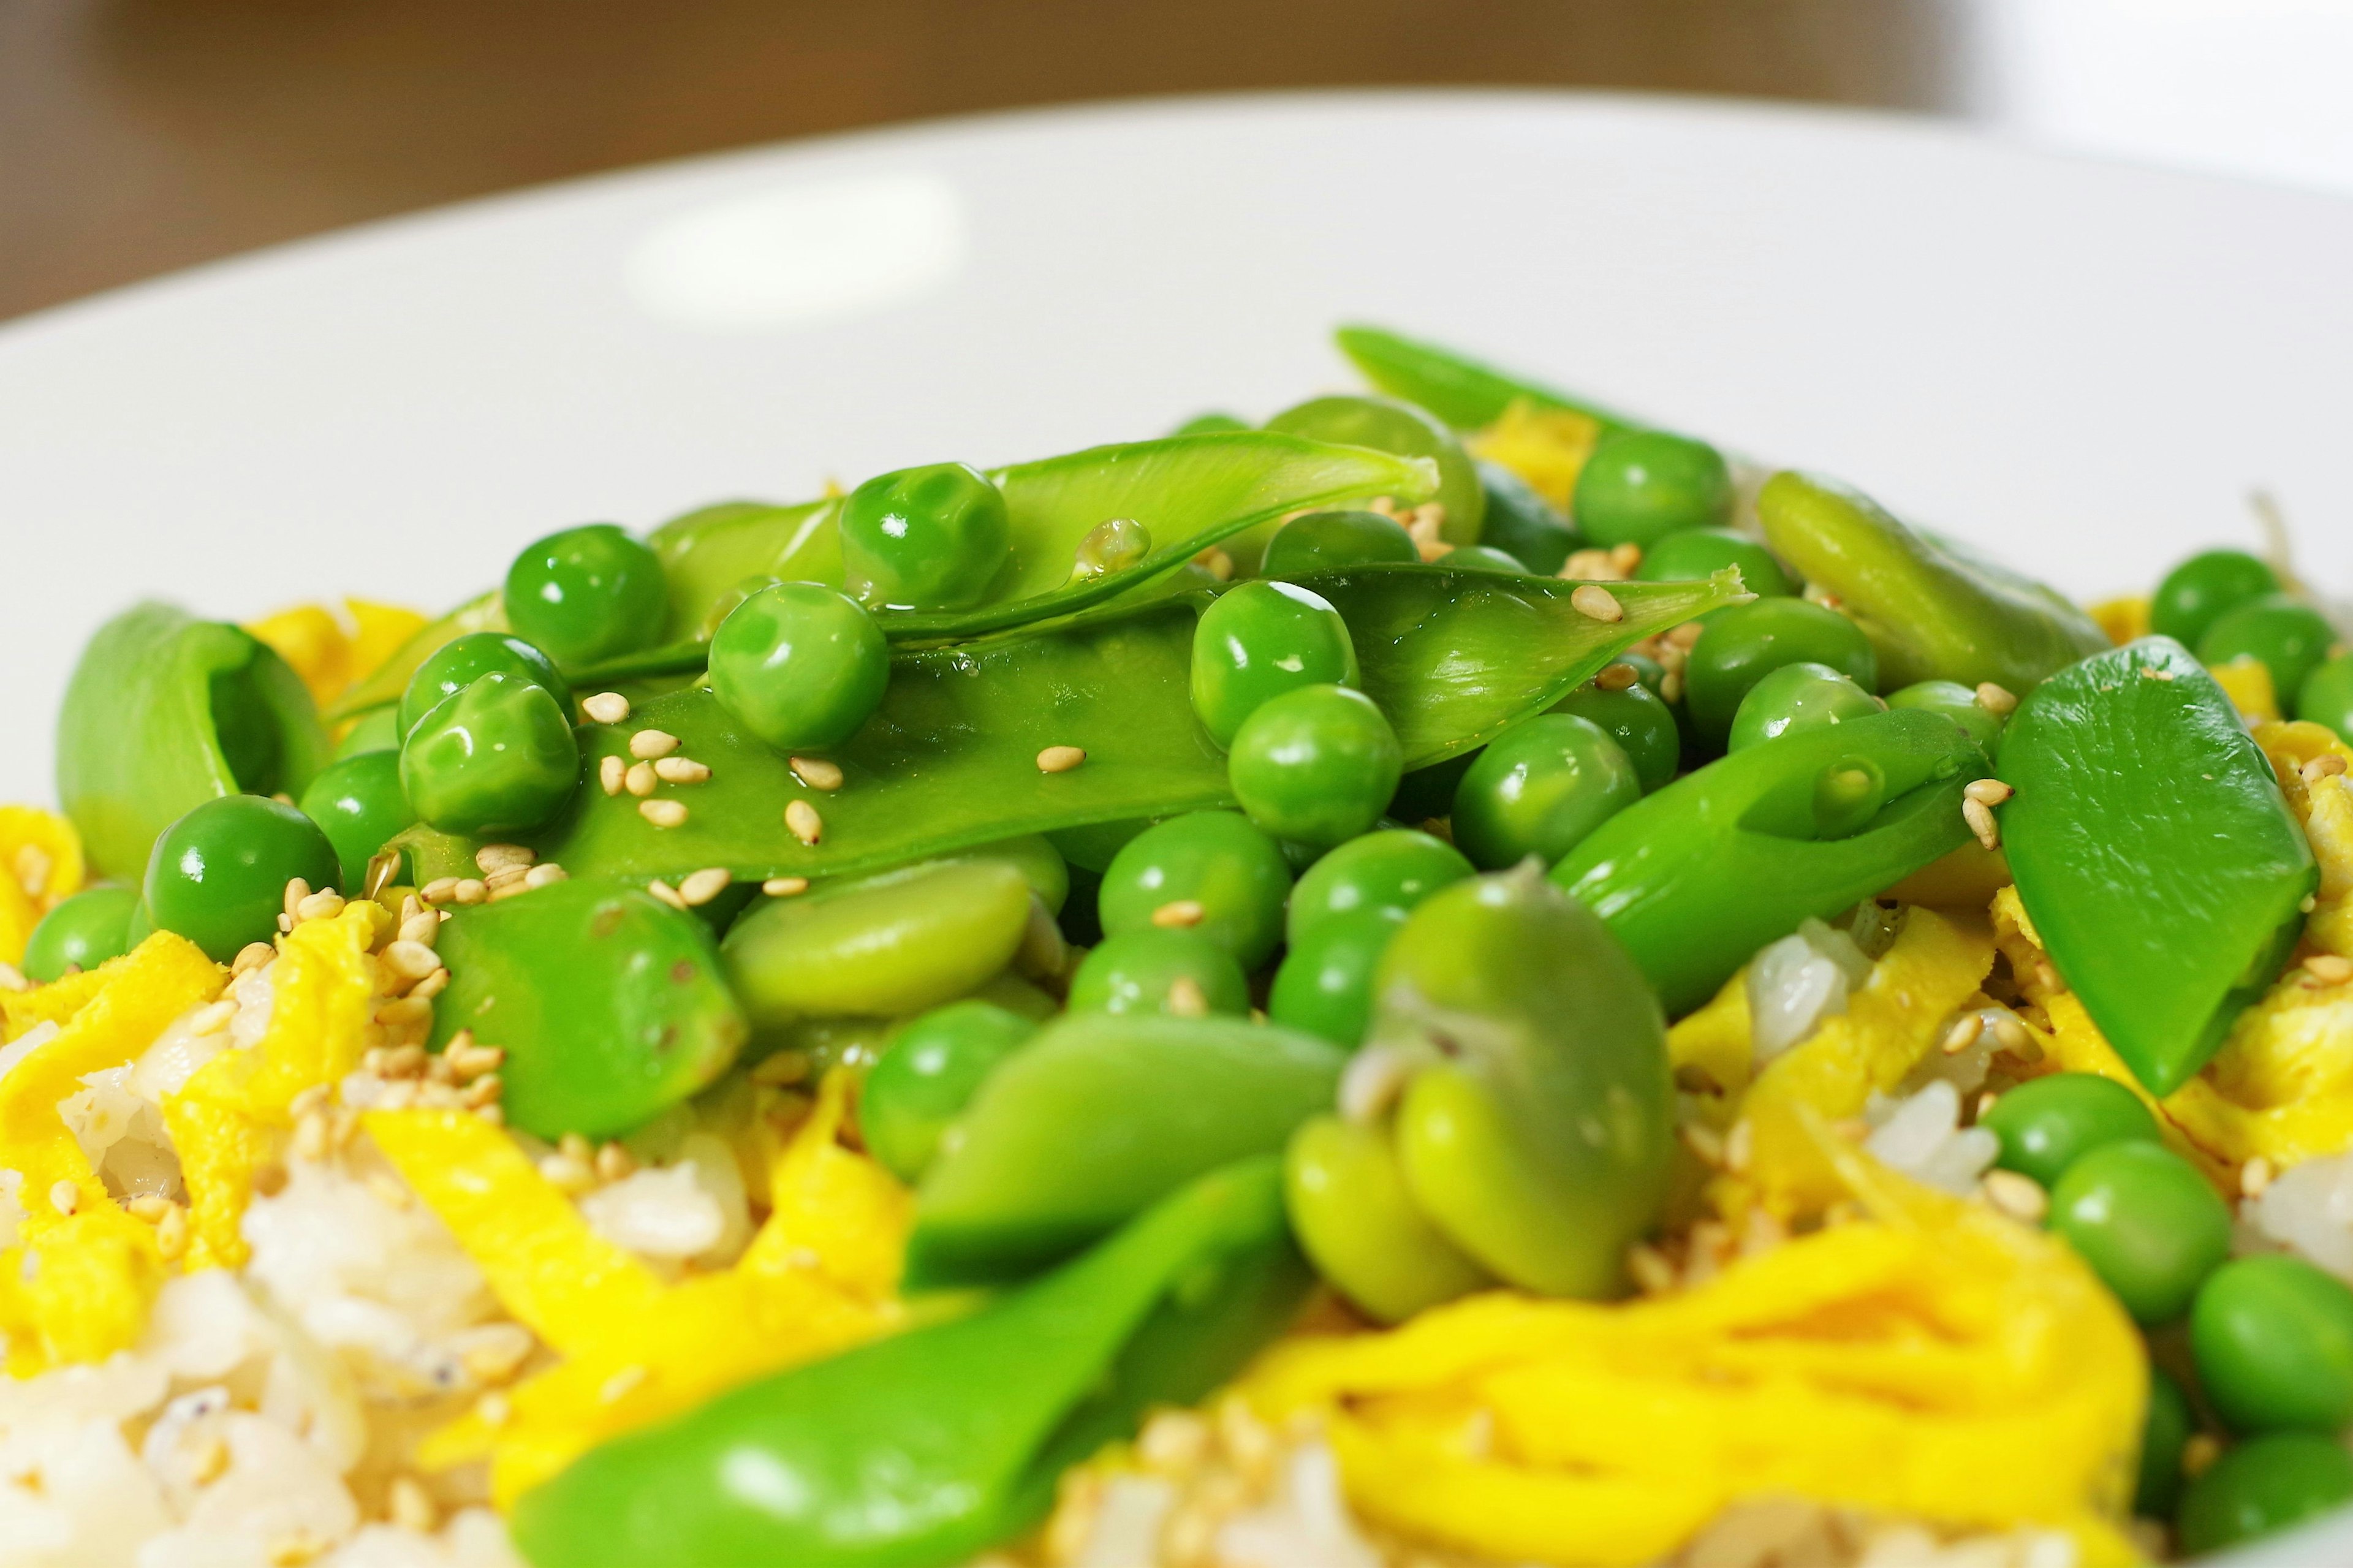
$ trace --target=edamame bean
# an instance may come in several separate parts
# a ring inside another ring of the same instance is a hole
[[[1098,896],[1102,925],[1108,936],[1157,925],[1195,928],[1231,952],[1246,973],[1256,970],[1271,955],[1282,934],[1284,901],[1293,882],[1288,864],[1275,840],[1237,812],[1206,811],[1186,814],[1155,825],[1125,844],[1106,869]]]
[[[207,801],[177,820],[158,837],[151,853],[143,886],[144,905],[157,926],[186,937],[216,962],[227,963],[247,944],[274,939],[289,881],[300,877],[315,891],[334,885],[340,873],[333,847],[313,821],[293,806],[261,796],[237,794]]]
[[[511,626],[561,663],[582,666],[648,647],[660,637],[667,612],[667,587],[663,567],[654,551],[617,525],[602,522],[563,531],[534,542],[517,556],[507,574],[501,600]]]
[[[1826,665],[1870,692],[1877,686],[1877,658],[1867,637],[1854,623],[1829,608],[1798,598],[1768,598],[1729,607],[1713,614],[1689,656],[1684,673],[1689,712],[1701,740],[1715,744],[1724,742],[1742,700],[1767,674],[1784,666],[1806,661]]]
[[[1315,846],[1335,846],[1371,828],[1394,794],[1401,774],[1402,751],[1394,731],[1374,702],[1361,692],[1334,683],[1303,687],[1271,699],[1257,707],[1235,734],[1229,761],[1229,778],[1233,793],[1252,822],[1275,837]]]
[[[937,1151],[941,1134],[964,1108],[989,1071],[1035,1034],[1037,1022],[987,1001],[966,1000],[935,1009],[906,1023],[868,1074],[859,1094],[858,1127],[870,1153],[904,1182],[917,1182]]]
[[[1405,911],[1392,908],[1371,908],[1334,916],[1314,923],[1304,938],[1293,943],[1276,973],[1268,1002],[1267,1015],[1275,1022],[1315,1035],[1352,1050],[1362,1042],[1370,1020],[1374,1000],[1373,978],[1389,940],[1405,921]]]
[[[2156,1143],[2127,1140],[2095,1148],[2074,1160],[2052,1190],[2050,1227],[2071,1243],[2138,1323],[2150,1326],[2168,1322],[2187,1310],[2200,1283],[2229,1254],[2232,1221],[2227,1205],[2192,1166]]]
[[[1363,835],[1334,848],[1301,877],[1291,894],[1286,920],[1288,941],[1294,946],[1303,943],[1319,925],[1332,919],[1367,910],[1387,910],[1404,915],[1438,889],[1472,875],[1475,868],[1459,849],[1432,835],[1417,829],[1395,828]]]
[[[824,750],[848,740],[879,706],[889,683],[890,659],[887,641],[871,616],[852,599],[820,584],[795,582],[776,584],[754,594],[731,613],[712,639],[708,661],[712,689],[722,704],[764,742],[781,751]]]
[[[1946,715],[1990,754],[1994,751],[2002,730],[2003,721],[1984,707],[1972,689],[1955,681],[1931,680],[1911,684],[1887,695],[1886,701],[1890,708],[1916,708]]]
[[[1283,524],[1268,545],[1260,569],[1262,577],[1280,579],[1308,573],[1378,563],[1417,563],[1421,559],[1413,540],[1393,517],[1366,510],[1325,510],[1303,514]]]
[[[336,762],[317,774],[301,797],[301,809],[322,828],[335,850],[341,870],[338,886],[356,893],[363,889],[368,861],[389,839],[418,819],[401,785],[398,751],[374,751]]]
[[[548,822],[568,799],[578,782],[579,760],[573,727],[553,696],[537,684],[494,669],[427,713],[408,734],[399,756],[398,780],[417,816],[436,829],[457,834],[485,834],[528,830]]]
[[[1069,1007],[1071,1012],[1154,1013],[1175,1016],[1243,1016],[1250,1008],[1249,982],[1229,951],[1211,938],[1194,929],[1144,926],[1108,936],[1083,959],[1070,983]]]
[[[129,929],[132,915],[140,908],[141,892],[133,886],[108,883],[88,888],[63,900],[44,915],[28,938],[18,967],[25,975],[40,984],[51,984],[75,970],[87,971],[130,951]]]
[[[2219,1415],[2240,1433],[2298,1428],[2332,1434],[2353,1423],[2353,1289],[2306,1260],[2284,1254],[2237,1258],[2216,1268],[2199,1289],[2190,1318],[2190,1340],[2201,1385]]]
[[[1594,451],[1579,473],[1570,502],[1574,525],[1592,544],[1608,548],[1630,542],[1647,550],[1672,533],[1689,528],[1723,525],[1729,519],[1735,498],[1728,466],[1718,451],[1704,442],[1661,431],[1631,431],[1606,440]]]
[[[2189,1486],[2178,1516],[2179,1544],[2183,1552],[2197,1556],[2271,1533],[2333,1510],[2353,1499],[2353,1458],[2335,1438],[2303,1431],[2264,1435],[2232,1447]]]
[[[2202,552],[2179,563],[2161,581],[2149,604],[2149,623],[2152,633],[2169,637],[2194,650],[2216,620],[2246,602],[2278,590],[2280,584],[2271,566],[2243,551],[2223,549]]]
[[[1646,794],[1672,782],[1679,771],[1683,738],[1672,710],[1660,699],[1654,688],[1637,681],[1625,687],[1608,689],[1590,680],[1556,703],[1550,711],[1578,716],[1598,725],[1625,751]]]
[[[1003,493],[986,476],[964,463],[949,462],[907,468],[881,475],[860,485],[843,502],[839,524],[845,587],[862,605],[921,610],[960,609],[981,602],[1010,555],[1010,521]]]
[[[1736,713],[1728,736],[1727,750],[1733,752],[1789,733],[1824,728],[1885,710],[1886,706],[1841,672],[1825,665],[1801,661],[1768,671],[1744,697]]]
[[[2271,675],[2274,692],[2282,705],[2293,707],[2306,679],[2343,646],[2334,627],[2316,609],[2283,593],[2270,593],[2248,600],[2215,619],[2195,647],[2200,660],[2213,667],[2250,658],[2264,664]]]
[[[1455,844],[1477,868],[1499,870],[1534,854],[1549,867],[1604,821],[1641,797],[1641,779],[1623,750],[1599,725],[1573,714],[1549,713],[1531,718],[1505,731],[1483,750],[1458,788],[1451,817]]]
[[[2074,1161],[2092,1150],[2131,1140],[2156,1145],[2161,1139],[2155,1117],[2126,1086],[2094,1073],[2062,1072],[2033,1079],[2003,1094],[1980,1122],[2000,1140],[1998,1165],[2028,1176],[2046,1188],[2054,1187]]]
[[[572,710],[571,690],[552,659],[542,649],[521,637],[503,633],[481,632],[460,635],[426,658],[410,679],[399,703],[396,731],[385,743],[396,749],[426,714],[485,674],[498,672],[543,687],[568,717]]]
[[[1358,662],[1345,626],[1336,610],[1317,594],[1287,583],[1261,581],[1244,584],[1222,595],[1203,612],[1195,629],[1190,665],[1190,693],[1195,712],[1219,745],[1230,748],[1244,721],[1268,700],[1304,687],[1326,683],[1352,686],[1359,680]]]
[[[1763,597],[1792,596],[1797,589],[1780,561],[1764,544],[1725,528],[1704,526],[1672,531],[1648,547],[1633,575],[1637,581],[1692,581],[1704,579],[1725,566],[1739,568],[1746,589]]]

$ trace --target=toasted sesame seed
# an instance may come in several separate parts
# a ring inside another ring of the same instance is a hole
[[[624,773],[624,786],[628,793],[640,798],[651,797],[657,786],[658,778],[650,763],[640,761],[630,765]]]
[[[1972,1013],[1957,1019],[1940,1041],[1941,1051],[1947,1055],[1956,1055],[1974,1045],[1984,1032],[1984,1021],[1978,1015]]]
[[[1209,1005],[1205,991],[1192,975],[1179,975],[1171,984],[1166,994],[1165,1010],[1170,1016],[1185,1017],[1204,1017],[1209,1014]]]
[[[630,738],[628,745],[631,755],[639,760],[649,761],[665,756],[677,750],[681,742],[678,737],[665,731],[649,728],[635,732]]]
[[[2348,771],[2348,763],[2343,756],[2331,752],[2312,759],[2304,763],[2299,770],[2300,776],[2307,785],[2313,784],[2327,777],[2345,774]]]
[[[1640,674],[1635,666],[1619,661],[1607,666],[1595,678],[1595,685],[1603,691],[1622,691],[1639,683]]]
[[[298,1119],[291,1142],[291,1152],[296,1159],[313,1163],[324,1159],[330,1149],[329,1125],[326,1117],[314,1111]]]
[[[1982,847],[1989,850],[1998,848],[2000,843],[1999,826],[1989,807],[1976,798],[1965,798],[1962,804],[1962,813],[1968,826]]]
[[[790,769],[807,787],[825,792],[833,792],[842,787],[845,776],[841,768],[836,763],[822,758],[795,755],[789,759]]]
[[[1071,745],[1053,745],[1043,749],[1037,754],[1036,764],[1041,773],[1050,774],[1061,773],[1076,768],[1085,761],[1087,753],[1082,748]]]
[[[1968,799],[1978,802],[1990,807],[2003,805],[2015,795],[2014,787],[1997,778],[1983,778],[1972,782],[1965,786],[1964,795]]]
[[[779,876],[767,879],[762,884],[762,893],[771,897],[786,897],[795,896],[807,891],[809,885],[808,879],[796,876]]]
[[[2305,967],[2313,977],[2325,984],[2338,984],[2353,979],[2353,960],[2329,953],[2315,953],[2306,959]]]
[[[1647,1244],[1637,1244],[1629,1250],[1627,1257],[1628,1272],[1641,1291],[1651,1296],[1672,1290],[1676,1282],[1676,1275],[1672,1264],[1663,1254]]]
[[[132,1216],[151,1225],[158,1224],[173,1205],[169,1199],[155,1194],[143,1194],[126,1200],[123,1206]]]
[[[584,700],[580,707],[589,719],[598,723],[617,724],[627,720],[632,709],[627,698],[617,692],[607,691],[593,695]]]
[[[1680,700],[1683,694],[1684,687],[1684,677],[1680,670],[1670,670],[1663,677],[1659,687],[1659,696],[1663,702],[1672,703]]]
[[[381,956],[385,964],[403,979],[411,981],[422,979],[441,965],[434,948],[420,942],[397,939],[385,949]]]
[[[2014,1014],[2003,1008],[1992,1014],[1990,1026],[1998,1046],[2004,1052],[2014,1055],[2023,1053],[2032,1043],[2032,1037],[2026,1025]]]
[[[787,805],[784,813],[786,826],[802,844],[813,847],[821,840],[823,829],[822,820],[817,810],[806,801],[796,799]]]
[[[1220,547],[1211,546],[1198,553],[1193,561],[1209,573],[1216,580],[1223,582],[1231,580],[1235,571],[1235,564],[1230,555]]]
[[[488,894],[487,885],[479,879],[462,879],[457,882],[451,900],[462,906],[470,906],[480,904],[486,901]]]
[[[502,1080],[499,1073],[490,1072],[475,1078],[464,1089],[461,1099],[467,1109],[478,1110],[496,1101],[502,1092]]]
[[[0,960],[0,990],[21,993],[33,989],[32,983],[14,965]]]
[[[1706,1165],[1719,1169],[1725,1163],[1724,1139],[1714,1129],[1701,1122],[1693,1121],[1681,1124],[1677,1129],[1678,1134],[1694,1156]]]
[[[537,860],[536,851],[525,846],[509,843],[494,843],[483,847],[476,852],[475,863],[486,877],[510,868],[519,870],[527,868]]]
[[[312,890],[305,879],[297,877],[288,880],[283,892],[282,911],[290,923],[299,919],[298,911],[302,901],[310,897]]]
[[[542,1156],[537,1168],[542,1178],[568,1195],[575,1196],[592,1190],[596,1184],[594,1169],[588,1164],[559,1152]]]
[[[174,1203],[157,1223],[156,1239],[160,1252],[166,1261],[177,1261],[185,1252],[188,1241],[187,1210]]]
[[[1981,1181],[1981,1189],[1988,1202],[1998,1210],[2027,1223],[2039,1223],[2049,1209],[2049,1195],[2041,1185],[2024,1174],[2005,1169],[1995,1169],[1987,1173]]]
[[[1562,580],[1588,582],[1622,580],[1622,574],[1616,572],[1611,563],[1609,552],[1603,549],[1587,549],[1574,552],[1567,556],[1556,575]]]
[[[645,799],[638,804],[638,813],[646,821],[658,828],[674,828],[685,823],[690,816],[688,805],[675,799]]]
[[[1725,1168],[1736,1173],[1746,1171],[1750,1163],[1754,1142],[1754,1123],[1745,1119],[1736,1122],[1725,1137],[1724,1145]]]
[[[655,774],[662,781],[677,784],[694,784],[708,781],[712,775],[712,769],[706,764],[681,755],[658,759],[653,764]]]
[[[238,1013],[238,1004],[224,997],[199,1009],[189,1019],[189,1032],[199,1037],[207,1036],[224,1030]]]
[[[2260,1197],[2274,1180],[2274,1173],[2269,1161],[2261,1155],[2250,1158],[2242,1167],[2239,1173],[2240,1189],[2243,1196],[2251,1198]]]
[[[595,1147],[585,1135],[576,1131],[567,1131],[561,1136],[557,1142],[558,1152],[586,1165],[594,1165]]]
[[[419,891],[420,900],[427,905],[454,901],[459,879],[453,876],[445,876],[427,882]]]
[[[411,1476],[395,1477],[387,1490],[387,1511],[390,1521],[396,1528],[418,1534],[431,1534],[439,1524],[439,1510],[424,1486]]]
[[[1999,1102],[2000,1096],[1991,1090],[1979,1094],[1976,1109],[1976,1120],[1981,1123]]]
[[[379,901],[398,875],[404,856],[398,848],[381,848],[371,856],[364,868],[362,881],[363,897],[373,901]]]
[[[474,1413],[484,1425],[495,1428],[502,1426],[512,1418],[512,1404],[504,1394],[495,1392],[484,1394],[475,1404]]]
[[[628,765],[618,754],[608,754],[600,759],[598,770],[599,784],[607,796],[618,795],[625,787]]]
[[[1630,578],[1641,563],[1644,553],[1641,545],[1628,542],[1610,548],[1609,560],[1611,567],[1622,578]]]
[[[713,867],[698,870],[684,878],[678,887],[682,900],[691,907],[699,906],[709,902],[725,890],[732,882],[732,873],[724,867]]]
[[[536,889],[569,879],[569,872],[558,863],[547,862],[533,868],[524,878],[525,887]]]
[[[1680,624],[1664,634],[1663,640],[1668,644],[1688,651],[1697,644],[1705,630],[1704,622],[1695,620]]]
[[[50,1203],[58,1215],[69,1217],[75,1214],[79,1201],[79,1192],[76,1184],[69,1179],[60,1179],[53,1184],[48,1194]]]
[[[606,1182],[617,1182],[634,1173],[638,1168],[637,1162],[625,1146],[617,1142],[607,1142],[597,1149],[595,1159],[595,1167],[599,1177]]]
[[[1979,683],[1975,689],[1976,701],[1980,708],[1996,717],[2004,717],[2014,711],[2018,703],[2017,697],[2006,689],[1989,681]]]
[[[1615,623],[1622,620],[1624,613],[1620,602],[1608,589],[1588,583],[1577,587],[1570,595],[1571,606],[1586,617],[1607,623]]]
[[[660,901],[682,911],[687,908],[682,897],[665,879],[654,879],[649,882],[646,891]]]
[[[1170,900],[1153,910],[1150,919],[1154,926],[1165,929],[1188,928],[1200,924],[1207,913],[1202,901],[1188,899]]]
[[[432,1016],[430,999],[410,995],[385,1002],[374,1016],[379,1024],[394,1026],[428,1022]]]

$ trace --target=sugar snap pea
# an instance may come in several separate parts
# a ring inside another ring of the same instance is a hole
[[[1419,405],[1459,429],[1472,429],[1493,423],[1516,401],[1538,409],[1573,412],[1595,420],[1603,435],[1642,428],[1639,422],[1515,374],[1489,366],[1451,350],[1369,325],[1345,325],[1335,331],[1335,342],[1370,382],[1384,391]]]

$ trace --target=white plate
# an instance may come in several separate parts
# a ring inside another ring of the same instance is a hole
[[[47,799],[55,705],[81,638],[117,606],[159,594],[225,617],[345,592],[439,607],[494,581],[528,538],[588,518],[641,524],[725,495],[799,496],[897,464],[951,457],[992,463],[1154,433],[1211,405],[1261,415],[1347,377],[1325,337],[1335,321],[1366,319],[1444,340],[1753,453],[1827,469],[2081,593],[2139,588],[2191,547],[2253,539],[2243,497],[2260,484],[2286,505],[2312,575],[2353,588],[2353,476],[2340,447],[2353,407],[2353,202],[2030,152],[1925,123],[1849,113],[1576,94],[1419,92],[1186,100],[944,122],[711,158],[510,196],[329,237],[125,290],[0,329],[0,583],[6,584],[0,799]]]

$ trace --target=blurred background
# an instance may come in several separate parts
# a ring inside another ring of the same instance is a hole
[[[1140,94],[1410,83],[1546,85],[1742,95],[1959,116],[2039,142],[2353,192],[2353,0],[0,0],[0,319],[209,258],[359,221],[552,179],[744,144],[914,118]]]

